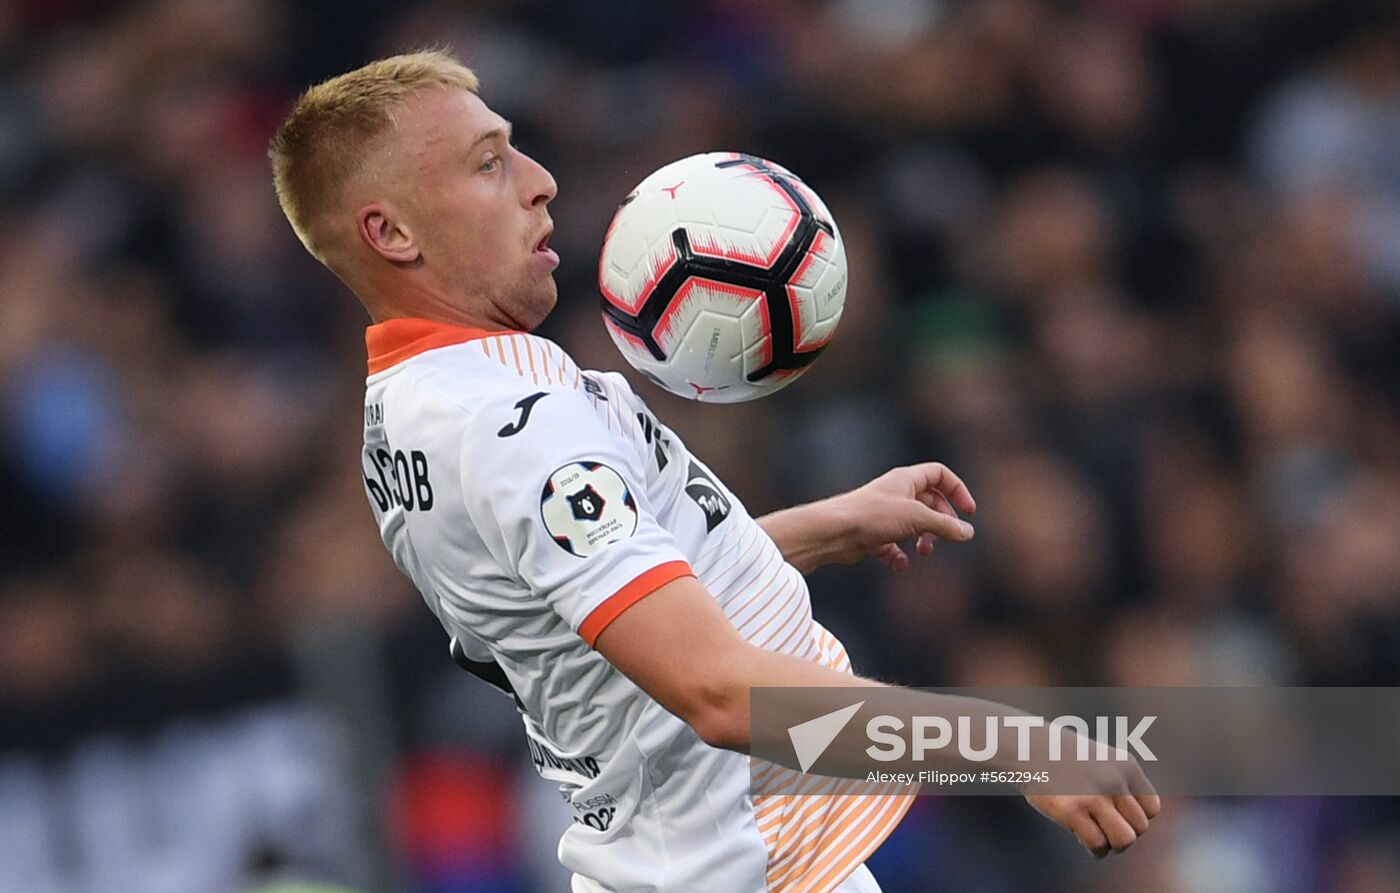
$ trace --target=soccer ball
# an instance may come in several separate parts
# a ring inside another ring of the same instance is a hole
[[[801,375],[827,346],[841,317],[847,284],[847,266],[840,234],[827,207],[809,187],[784,167],[757,157],[728,151],[695,155],[664,166],[643,180],[622,202],[605,236],[598,269],[604,324],[626,361],[665,390],[691,399],[723,403],[749,400],[773,393]]]

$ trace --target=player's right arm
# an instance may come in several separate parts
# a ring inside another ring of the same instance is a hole
[[[701,583],[692,576],[671,581],[624,610],[599,633],[594,648],[658,702],[689,724],[704,741],[714,746],[747,753],[752,743],[748,695],[754,687],[793,688],[874,687],[882,683],[849,675],[817,663],[759,648],[743,639]],[[1100,856],[1125,849],[1148,830],[1149,820],[1160,811],[1160,799],[1154,794],[1131,794],[1145,782],[1136,762],[1099,765],[1113,774],[1107,793],[1072,795],[1027,795],[1032,807],[1072,832],[1088,850]],[[968,711],[969,699],[907,690],[920,714],[953,716]],[[948,769],[986,768],[985,764],[961,764],[957,754],[948,754]]]

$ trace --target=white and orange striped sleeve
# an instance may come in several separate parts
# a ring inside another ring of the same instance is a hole
[[[471,521],[501,569],[542,600],[592,646],[603,629],[629,607],[674,579],[694,574],[670,532],[657,523],[646,488],[646,466],[635,446],[605,424],[583,391],[551,387],[516,401],[493,399],[480,406],[467,429],[462,447],[462,489]]]

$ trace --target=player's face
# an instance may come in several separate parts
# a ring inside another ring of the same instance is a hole
[[[554,227],[545,207],[558,191],[550,172],[511,145],[509,123],[488,108],[478,96],[465,90],[430,90],[413,99],[400,117],[398,151],[405,156],[403,195],[405,220],[422,252],[422,262],[446,294],[485,299],[508,324],[525,331],[535,328],[556,303],[557,291],[552,275],[560,260],[547,244]]]

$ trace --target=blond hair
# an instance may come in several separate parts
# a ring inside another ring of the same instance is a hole
[[[445,51],[426,50],[380,59],[307,89],[298,99],[288,117],[273,136],[269,149],[274,185],[281,208],[301,241],[312,254],[325,263],[325,246],[317,237],[318,223],[362,161],[364,145],[395,124],[395,115],[407,98],[423,89],[437,87],[458,88],[477,93],[479,83],[475,73]]]

